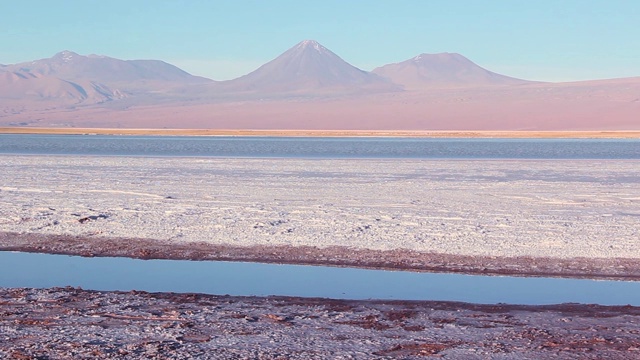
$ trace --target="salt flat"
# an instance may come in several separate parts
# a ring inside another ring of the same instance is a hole
[[[330,247],[334,246],[378,250],[405,249],[422,252],[477,256],[574,258],[640,258],[640,162],[631,160],[373,160],[162,158],[55,156],[5,156],[0,156],[0,232],[69,235],[86,237],[141,238],[165,240],[179,244],[203,242],[236,246],[273,245]]]

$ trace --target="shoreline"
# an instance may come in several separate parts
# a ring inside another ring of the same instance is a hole
[[[607,280],[640,281],[640,259],[628,258],[563,258],[523,256],[519,257],[495,256],[477,256],[424,252],[404,249],[382,250],[360,249],[337,246],[322,248],[311,246],[258,245],[250,246],[223,245],[199,242],[178,244],[160,240],[136,238],[86,237],[82,236],[0,232],[0,251],[15,251],[89,257],[123,257],[146,260],[154,259],[208,261],[232,261],[315,266],[329,266],[398,271],[453,273],[476,275],[537,277],[550,277]]]
[[[459,259],[481,256],[488,260],[522,258],[591,259],[640,259],[640,251],[633,240],[640,221],[637,205],[640,185],[637,180],[637,161],[528,161],[525,173],[514,170],[518,163],[461,161],[453,163],[434,161],[316,161],[300,160],[272,161],[241,159],[165,159],[2,156],[6,170],[5,183],[1,188],[3,205],[0,209],[0,231],[17,234],[59,235],[67,239],[76,237],[79,249],[83,239],[88,245],[99,239],[153,239],[187,249],[192,243],[203,249],[233,249],[241,257],[242,251],[256,245],[286,253],[291,249],[311,249],[317,256],[306,255],[308,260],[337,257],[347,249],[357,249],[367,263],[393,251],[405,252],[397,258],[406,262],[417,254],[426,262],[437,260],[439,254],[450,254],[452,265]],[[491,269],[493,265],[479,263],[478,269]],[[56,174],[48,178],[40,177],[41,173]],[[127,240],[113,242],[125,246]]]
[[[640,130],[620,130],[572,131],[516,131],[482,130],[478,131],[470,130],[439,130],[435,131],[427,130],[298,130],[291,129],[273,130],[245,129],[146,129],[124,128],[58,128],[16,127],[0,127],[0,134],[32,134],[55,135],[119,135],[142,136],[234,136],[283,137],[387,137],[410,138],[485,138],[547,139],[640,139]]]

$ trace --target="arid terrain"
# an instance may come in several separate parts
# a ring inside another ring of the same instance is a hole
[[[288,129],[317,130],[398,130],[405,131],[414,130],[467,131],[488,130],[522,131],[605,130],[639,130],[637,115],[640,111],[638,96],[640,80],[631,80],[612,80],[581,84],[534,84],[516,88],[510,86],[464,89],[439,89],[325,98],[316,96],[287,99],[278,98],[264,99],[236,99],[201,101],[180,101],[150,105],[115,103],[81,106],[58,106],[46,101],[25,104],[22,100],[1,100],[6,109],[0,119],[0,126],[117,128],[257,129],[274,130]]]

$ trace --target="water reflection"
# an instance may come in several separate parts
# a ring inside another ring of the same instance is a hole
[[[480,276],[453,274],[421,273],[328,267],[230,262],[179,261],[169,260],[140,260],[124,258],[86,258],[58,255],[36,254],[13,252],[0,252],[0,287],[38,287],[71,286],[99,290],[141,290],[155,292],[191,292],[217,294],[266,296],[271,295],[357,299],[445,300],[478,303],[547,304],[571,302],[611,305],[640,305],[640,282],[602,281],[569,279]]]

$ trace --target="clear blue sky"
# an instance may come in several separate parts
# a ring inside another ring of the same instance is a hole
[[[161,59],[179,66],[192,73],[220,80],[237,77],[253,70],[302,40],[315,39],[352,64],[366,70],[389,63],[403,61],[420,53],[459,52],[485,68],[508,75],[535,80],[559,81],[635,76],[640,76],[640,0],[328,0],[318,1],[286,0],[190,0],[186,1],[152,0],[22,0],[18,1],[0,0],[0,63],[7,64],[49,57],[65,49],[84,54],[99,54],[124,59]]]

